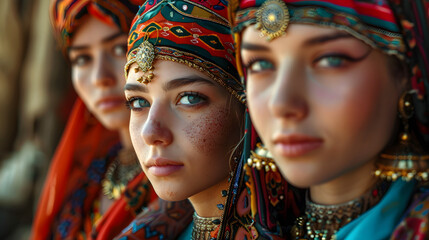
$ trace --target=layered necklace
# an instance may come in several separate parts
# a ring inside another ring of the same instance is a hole
[[[193,226],[191,236],[191,240],[217,240],[218,236],[221,225],[221,220],[224,216],[224,212],[225,204],[217,204],[217,208],[222,211],[221,217],[210,217],[208,218],[199,216],[196,212],[194,212],[193,219]],[[229,187],[228,190],[221,190],[222,197],[228,197]],[[227,181],[230,182],[232,177],[232,173]]]
[[[129,182],[142,171],[136,155],[134,149],[123,149],[119,151],[117,158],[114,159],[106,171],[105,177],[102,182],[103,191],[104,195],[111,199],[119,199],[122,193],[126,188]]]
[[[191,237],[192,240],[209,240],[216,239],[218,235],[214,231],[215,229],[219,227],[220,223],[221,222],[219,217],[213,217],[207,218],[198,216],[196,212],[194,212],[193,219],[194,226],[193,227]]]
[[[191,240],[216,240],[221,229],[221,223],[225,213],[225,206],[228,202],[228,200],[223,204],[217,204],[217,208],[222,211],[221,217],[210,217],[208,218],[199,216],[196,212],[194,212],[193,219],[193,226],[191,236]],[[223,198],[227,198],[231,186],[231,182],[234,176],[234,172],[230,172],[228,180],[228,189],[220,191]],[[238,161],[238,158],[237,157],[233,158],[236,165]]]
[[[391,183],[388,182],[379,181],[372,189],[361,196],[355,199],[345,203],[334,205],[321,205],[311,201],[308,192],[306,196],[306,205],[305,214],[302,216],[297,218],[294,226],[293,226],[291,234],[294,239],[332,240],[336,239],[336,234],[338,230],[377,204],[382,198],[387,191]]]

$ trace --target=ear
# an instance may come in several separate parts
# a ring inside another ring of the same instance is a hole
[[[404,92],[410,89],[411,89],[410,82],[408,78],[409,74],[403,74],[403,76],[402,77],[398,79],[398,94],[400,95]]]
[[[404,92],[412,88],[409,80],[410,74],[411,76],[410,70],[406,63],[395,56],[388,56],[388,60],[387,62],[390,73],[396,83],[398,95],[399,96]]]

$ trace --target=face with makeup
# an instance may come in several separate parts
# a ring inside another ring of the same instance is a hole
[[[397,112],[397,102],[403,90],[402,81],[392,74],[389,65],[389,57],[344,32],[335,29],[302,24],[293,24],[288,27],[286,34],[269,42],[262,38],[254,27],[249,27],[242,33],[242,61],[247,70],[247,89],[249,109],[253,122],[265,145],[271,151],[278,166],[285,177],[293,184],[300,187],[307,187],[326,183],[332,180],[363,173],[370,175],[374,161],[392,136]]]
[[[123,86],[125,82],[123,75],[123,67],[126,62],[127,36],[118,27],[109,25],[91,16],[80,25],[73,36],[68,52],[72,67],[72,76],[73,84],[78,94],[91,112],[106,128],[113,130],[117,130],[121,128],[128,128],[129,118],[129,110],[124,106],[125,99],[123,93]]]
[[[136,81],[143,73],[134,71],[136,64],[131,65],[125,89],[125,94],[131,111],[130,130],[133,145],[136,151],[142,167],[152,184],[158,196],[166,200],[176,201],[186,199],[227,180],[230,170],[230,160],[233,149],[239,143],[241,128],[240,120],[241,108],[240,103],[224,88],[203,73],[180,63],[162,60],[155,60],[154,65],[154,79],[147,86]]]

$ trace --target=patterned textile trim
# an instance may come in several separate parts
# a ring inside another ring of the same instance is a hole
[[[140,180],[138,182],[135,186],[128,187],[124,192],[124,198],[127,204],[126,208],[130,211],[135,215],[139,214],[142,210],[142,206],[147,206],[151,199],[151,193],[153,190],[151,186],[151,184],[147,177],[142,173],[140,174],[145,176]]]
[[[413,200],[411,204],[404,217],[392,235],[391,240],[416,239],[428,239],[429,237],[429,186],[424,186],[419,189],[415,195]]]
[[[51,7],[50,6],[51,21],[56,35],[63,48],[67,48],[70,44],[72,36],[77,27],[85,21],[85,17],[89,15],[93,16],[110,25],[116,25],[122,32],[127,33],[129,30],[133,17],[138,10],[138,6],[144,2],[143,0],[52,0]]]
[[[93,160],[87,169],[85,177],[81,177],[80,184],[73,192],[66,202],[58,218],[54,233],[54,239],[100,239],[111,238],[119,233],[148,203],[156,197],[153,193],[150,183],[144,173],[141,173],[128,183],[127,187],[123,195],[117,200],[112,205],[104,215],[100,215],[98,198],[101,192],[101,182],[106,171],[106,166],[116,159],[120,147],[119,143],[110,150],[107,157]]]
[[[405,62],[408,66],[410,73],[410,80],[412,89],[417,90],[417,96],[414,101],[416,116],[417,133],[425,143],[423,144],[424,148],[429,149],[429,96],[428,92],[429,86],[429,6],[429,0],[420,0],[408,1],[390,0],[392,8],[400,25],[401,32],[407,44],[407,48],[405,54],[407,58]]]
[[[228,191],[224,194],[226,197],[226,203],[225,201],[224,211],[216,240],[217,239],[221,240],[228,239],[235,237],[234,239],[246,239],[250,233],[247,229],[254,223],[248,211],[249,196],[245,190],[245,181],[243,167],[250,152],[251,140],[251,134],[247,130],[250,126],[250,117],[247,110],[245,116],[245,133],[243,143],[243,151],[240,159],[235,160],[235,166],[233,171],[233,175],[230,179],[230,185]]]
[[[303,195],[303,191],[290,186],[282,177],[280,173],[271,171],[266,172],[264,169],[258,170],[247,165],[244,166],[246,185],[246,190],[250,198],[249,211],[251,211],[252,218],[254,222],[247,231],[252,233],[252,239],[284,239],[289,237],[290,227],[303,209],[303,204],[297,206],[297,203],[304,203],[304,201],[299,201],[299,197]]]
[[[59,239],[76,238],[78,235],[82,237],[92,231],[92,226],[88,229],[84,229],[87,225],[93,225],[86,222],[93,223],[91,214],[93,211],[94,203],[98,196],[101,189],[101,182],[109,162],[113,161],[120,148],[120,145],[115,145],[109,152],[107,157],[93,160],[87,169],[85,177],[81,179],[80,184],[73,192],[66,201],[62,210],[58,217],[58,220],[54,232],[53,239]],[[85,215],[89,213],[89,216]]]
[[[251,147],[256,145],[256,133],[251,125],[249,113],[246,111],[245,132],[242,157],[239,163],[231,184],[232,189],[229,190],[224,215],[218,237],[217,239],[285,239],[286,235],[282,226],[290,226],[293,222],[300,212],[298,208],[295,204],[296,196],[292,189],[281,176],[279,172],[264,173],[265,170],[253,172],[255,169],[250,168],[247,164]],[[262,192],[269,194],[258,194]]]
[[[168,202],[160,199],[158,202],[152,204],[141,213],[136,218],[131,224],[122,231],[123,232],[114,239],[119,240],[129,240],[140,239],[153,240],[157,239],[162,240],[170,240],[177,239],[180,235],[188,226],[192,222],[192,218],[194,211],[192,206],[188,200],[177,202]]]
[[[96,224],[92,230],[91,237],[87,240],[96,239],[112,239],[120,233],[136,216],[145,207],[153,200],[158,199],[152,188],[144,172],[142,172],[128,183],[127,187],[124,193],[108,210]]]
[[[296,23],[311,24],[332,27],[342,30],[363,41],[367,44],[374,48],[377,48],[390,55],[397,55],[401,60],[405,58],[404,53],[406,49],[401,34],[397,32],[393,32],[375,27],[362,22],[357,16],[350,15],[346,13],[327,8],[310,6],[311,7],[302,7],[288,6],[289,12],[291,16],[290,23]],[[245,27],[256,23],[256,14],[259,8],[249,8],[237,12],[236,19],[236,24],[233,30],[235,32],[241,32]]]

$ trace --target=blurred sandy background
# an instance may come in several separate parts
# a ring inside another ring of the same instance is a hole
[[[60,137],[74,99],[74,93],[71,86],[69,69],[54,39],[49,20],[49,0],[0,0],[0,7],[0,239],[28,239],[33,214],[48,165]]]

